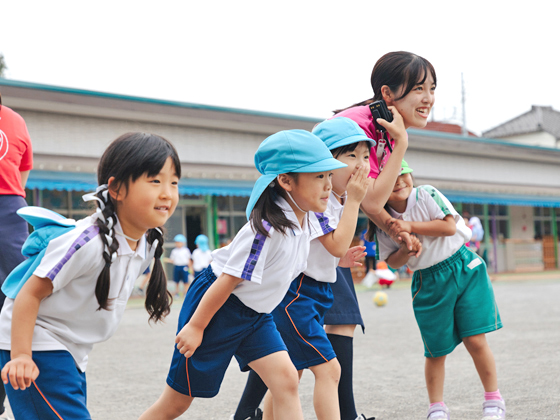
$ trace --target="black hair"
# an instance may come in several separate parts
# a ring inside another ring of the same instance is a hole
[[[118,190],[123,186],[127,192],[129,183],[135,181],[143,175],[154,176],[160,172],[168,158],[172,160],[177,176],[181,177],[181,167],[178,155],[173,145],[163,137],[153,134],[135,132],[124,134],[112,142],[103,153],[98,166],[97,175],[99,185],[108,184],[109,179],[114,177],[110,189],[114,188]],[[96,219],[96,224],[99,228],[100,236],[105,246],[103,253],[105,265],[98,278],[95,291],[100,310],[109,308],[110,269],[112,258],[118,248],[118,242],[115,237],[115,231],[112,227],[116,222],[115,218],[116,206],[108,190],[98,192],[97,197],[101,199],[105,204],[102,210],[103,218]],[[157,239],[154,265],[148,285],[145,302],[145,306],[150,316],[149,321],[158,321],[169,314],[173,296],[167,291],[167,279],[160,258],[163,252],[164,237],[161,227],[147,230],[147,242],[153,245]],[[98,203],[99,208],[103,207]]]
[[[297,225],[287,217],[284,212],[276,202],[278,197],[286,198],[285,190],[280,186],[276,178],[262,193],[251,212],[249,220],[254,231],[268,238],[270,234],[262,222],[265,221],[276,230],[285,234],[287,229],[293,229]],[[298,173],[287,173],[286,175],[292,177],[297,184],[298,179]]]
[[[357,103],[346,108],[340,109],[333,111],[335,115],[352,107],[367,105],[375,101],[383,99],[381,88],[386,85],[396,94],[399,88],[403,87],[403,93],[396,100],[402,99],[418,84],[424,84],[429,72],[437,86],[437,81],[435,69],[429,61],[422,57],[412,53],[403,51],[397,51],[388,53],[381,57],[376,63],[373,68],[370,80],[374,95],[373,98]]]
[[[353,143],[330,150],[334,158],[338,158],[338,157],[347,153],[353,152],[358,146],[362,142],[366,143],[368,150],[371,148],[371,144],[373,144],[369,141],[365,140]]]

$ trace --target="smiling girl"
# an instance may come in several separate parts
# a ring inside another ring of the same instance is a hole
[[[8,297],[0,316],[0,360],[3,366],[1,373],[15,417],[19,419],[46,419],[85,420],[91,418],[86,405],[86,382],[85,371],[93,344],[110,339],[119,324],[136,280],[155,258],[145,304],[151,319],[157,321],[169,314],[171,298],[167,291],[167,282],[160,259],[163,249],[163,237],[160,229],[175,210],[178,200],[178,184],[181,168],[177,152],[168,141],[156,135],[141,133],[128,133],[112,142],[102,156],[98,168],[98,187],[96,192],[84,196],[84,200],[97,200],[97,213],[76,223],[46,209],[28,207],[19,211],[20,215],[34,225],[35,230],[26,242],[22,252],[31,257],[13,271],[4,284],[2,289]]]

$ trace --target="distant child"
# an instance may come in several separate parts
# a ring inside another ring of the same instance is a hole
[[[197,247],[193,252],[191,258],[192,266],[195,277],[206,268],[209,266],[212,260],[212,253],[209,248],[209,241],[207,235],[198,235],[195,240],[195,244]]]
[[[311,212],[321,213],[326,210],[330,196],[332,171],[347,166],[332,157],[328,149],[318,137],[304,130],[290,130],[277,133],[267,138],[259,147],[255,155],[255,164],[262,176],[256,181],[246,211],[249,221],[237,234],[230,245],[213,251],[211,265],[196,277],[187,294],[180,314],[176,346],[165,388],[159,399],[141,416],[141,420],[174,419],[188,409],[195,397],[209,398],[216,395],[232,357],[235,356],[242,370],[252,369],[262,378],[270,390],[274,404],[274,417],[278,420],[297,420],[303,418],[298,392],[298,375],[270,313],[281,301],[297,274],[306,270],[309,249]]]
[[[27,207],[20,214],[36,228],[22,249],[29,258],[14,270],[3,285],[3,290],[8,297],[0,316],[0,361],[3,367],[1,374],[16,419],[91,419],[86,404],[86,367],[93,344],[109,339],[117,329],[138,276],[155,260],[145,304],[151,320],[159,321],[170,312],[171,297],[167,292],[167,282],[160,259],[163,249],[163,235],[159,227],[163,226],[174,211],[178,201],[178,187],[181,165],[174,147],[166,140],[156,135],[141,133],[127,133],[111,143],[102,156],[97,170],[99,187],[83,199],[97,201],[97,213],[76,223],[46,209]]]
[[[386,224],[396,237],[402,232],[417,235],[423,245],[423,253],[418,257],[410,257],[406,246],[398,245],[379,229],[377,234],[380,259],[385,261],[394,269],[406,264],[414,271],[412,289],[414,313],[423,339],[426,359],[425,368],[426,381],[430,402],[428,420],[449,420],[449,411],[443,401],[443,394],[446,356],[463,341],[474,362],[485,391],[485,401],[483,405],[483,420],[494,420],[505,419],[505,405],[498,388],[496,367],[493,354],[486,340],[485,334],[501,328],[502,324],[484,260],[463,245],[470,240],[471,233],[460,216],[446,198],[432,186],[413,187],[412,170],[403,159],[401,171],[386,206],[391,217]]]
[[[173,276],[173,280],[176,284],[175,293],[176,298],[180,296],[180,284],[183,283],[183,296],[188,288],[188,274],[191,257],[191,252],[186,246],[186,238],[183,234],[178,234],[174,237],[175,247],[171,252],[169,257],[166,261],[170,262],[174,265]]]

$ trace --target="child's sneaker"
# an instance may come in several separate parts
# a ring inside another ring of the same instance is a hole
[[[506,411],[505,404],[504,400],[488,400],[483,403],[483,416],[482,420],[506,420]]]
[[[364,414],[359,415],[356,419],[357,420],[375,420],[375,417],[368,417],[366,418]]]
[[[427,418],[429,420],[450,420],[449,409],[444,405],[438,403],[430,407],[428,411]]]
[[[245,420],[262,420],[263,414],[262,410],[259,408],[258,407],[255,411],[255,414],[246,418]],[[230,415],[230,420],[234,420],[234,415]]]

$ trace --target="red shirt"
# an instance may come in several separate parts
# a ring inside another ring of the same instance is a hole
[[[9,108],[2,105],[0,109],[0,195],[17,195],[25,197],[25,191],[21,184],[21,176],[20,172],[31,170],[33,165],[32,148],[30,137],[25,122],[21,116]]]

